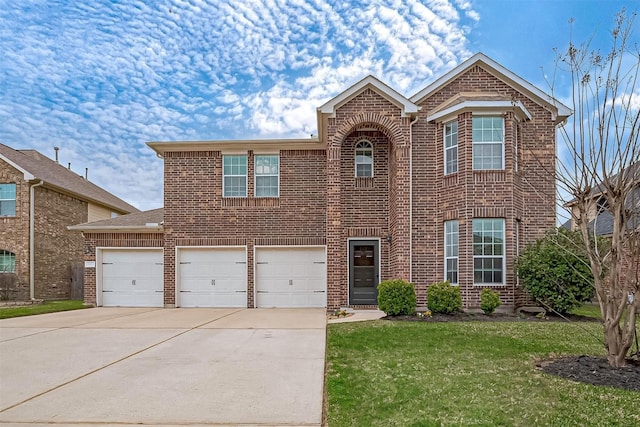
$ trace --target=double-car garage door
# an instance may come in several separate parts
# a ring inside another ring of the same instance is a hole
[[[183,247],[176,250],[176,307],[248,307],[248,275],[246,247]],[[254,251],[255,307],[326,307],[326,256],[324,247],[257,247]],[[106,306],[140,306],[163,307],[163,253],[162,249],[101,249],[101,270],[97,273],[102,276],[98,283],[98,304]]]

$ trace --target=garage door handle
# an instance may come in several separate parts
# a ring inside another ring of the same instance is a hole
[[[106,263],[104,262],[101,264],[106,265],[111,265],[114,263]]]
[[[165,291],[160,290],[160,291],[156,290],[155,292],[158,293],[162,293]]]
[[[268,264],[268,262],[256,262],[257,266],[258,265]]]
[[[289,286],[293,286],[293,280],[289,280]]]
[[[132,285],[136,286],[134,285],[136,285],[136,280],[132,280]]]
[[[268,291],[260,290],[258,290],[257,293],[268,293]]]
[[[314,264],[325,264],[325,262],[314,262]]]
[[[325,293],[325,291],[321,290],[315,290],[317,291],[313,291],[313,293]]]
[[[211,281],[211,285],[214,286],[215,286],[215,279],[212,279]]]
[[[238,264],[246,264],[246,262],[242,262],[239,261],[234,263]]]
[[[236,293],[246,293],[246,291],[244,290],[236,290]]]
[[[180,262],[181,265],[190,264],[192,263],[190,262]]]
[[[186,290],[182,290],[179,292],[184,293],[191,293],[191,291]]]
[[[104,290],[101,292],[106,293],[110,293],[114,291],[110,290]]]

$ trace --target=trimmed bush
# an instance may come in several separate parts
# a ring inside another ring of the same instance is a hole
[[[434,313],[451,314],[462,310],[462,300],[459,287],[451,285],[448,280],[429,285],[427,292],[428,304],[428,308]]]
[[[480,294],[480,307],[485,314],[489,315],[493,313],[497,307],[501,306],[501,301],[499,295],[499,293],[487,288],[483,288]]]
[[[415,313],[416,303],[416,296],[413,284],[399,279],[394,279],[381,282],[378,286],[378,308],[389,316],[408,315]]]
[[[566,313],[572,309],[579,307],[593,298],[594,292],[593,276],[589,265],[589,261],[584,251],[584,245],[580,233],[559,229],[550,233],[525,249],[517,260],[516,267],[521,284],[534,298],[557,312]]]

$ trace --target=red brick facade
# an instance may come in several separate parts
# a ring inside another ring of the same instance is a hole
[[[87,235],[87,260],[94,259],[95,246],[127,246],[163,244],[164,250],[164,305],[175,305],[176,273],[176,246],[242,246],[247,248],[248,294],[247,307],[255,307],[254,246],[325,246],[327,262],[327,308],[349,306],[349,240],[354,239],[379,241],[379,279],[401,278],[414,282],[419,306],[425,306],[427,285],[444,279],[444,221],[457,220],[459,224],[459,283],[465,308],[478,307],[481,287],[474,283],[472,220],[494,218],[504,220],[504,282],[491,286],[500,292],[503,303],[511,307],[527,301],[527,296],[517,285],[512,266],[519,250],[555,225],[555,185],[549,177],[555,170],[555,128],[558,123],[558,110],[525,82],[508,77],[500,66],[486,65],[484,58],[454,72],[446,83],[410,101],[376,80],[369,77],[318,109],[319,137],[316,141],[219,141],[188,143],[149,143],[165,159],[164,235],[142,234],[130,241],[119,235]],[[474,170],[472,136],[473,104],[486,109],[481,112],[504,119],[503,168],[496,170]],[[279,198],[254,198],[254,156],[268,152],[280,154]],[[247,197],[227,198],[222,196],[222,157],[226,154],[247,154]],[[458,172],[448,175],[444,173],[443,123],[437,113],[451,110],[447,119],[458,123]],[[373,177],[355,177],[354,146],[364,139],[373,145]],[[464,105],[464,95],[480,102]],[[489,112],[482,101],[495,101]]]

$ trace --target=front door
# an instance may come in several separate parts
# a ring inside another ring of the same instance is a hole
[[[349,291],[350,295],[349,300],[350,304],[361,305],[373,305],[377,304],[377,286],[379,282],[379,241],[375,240],[353,240],[349,242]]]

